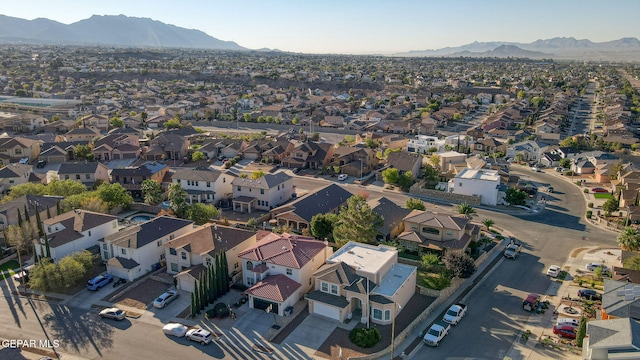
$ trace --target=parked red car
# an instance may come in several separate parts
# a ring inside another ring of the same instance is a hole
[[[572,326],[566,325],[557,325],[553,327],[553,333],[565,338],[571,339],[575,339],[576,337],[576,328]]]
[[[594,193],[608,193],[609,191],[603,188],[593,188],[590,190]]]

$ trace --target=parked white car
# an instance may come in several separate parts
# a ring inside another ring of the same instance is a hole
[[[154,301],[153,306],[156,308],[163,308],[165,307],[174,300],[180,296],[176,290],[170,290],[164,293]]]
[[[99,316],[102,318],[108,318],[118,320],[122,320],[126,317],[126,313],[122,310],[115,307],[111,308],[108,308],[104,309],[99,312]]]
[[[162,329],[163,332],[167,335],[178,337],[184,337],[186,334],[188,330],[187,326],[177,323],[167,323]]]
[[[213,338],[212,333],[207,330],[203,329],[192,329],[187,331],[186,336],[189,340],[198,342],[204,345],[208,344],[212,339]]]
[[[589,263],[586,265],[586,269],[589,271],[595,271],[598,267],[602,268],[603,273],[609,272],[610,270],[608,267],[603,264],[599,263]]]
[[[347,179],[348,177],[348,175],[346,174],[341,174],[338,176],[338,180],[340,181],[343,181]]]
[[[546,275],[554,278],[558,277],[561,271],[561,269],[559,266],[555,265],[551,265],[547,271]]]

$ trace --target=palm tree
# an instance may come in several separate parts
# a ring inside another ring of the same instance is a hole
[[[485,227],[486,227],[489,232],[490,230],[490,228],[496,223],[492,220],[490,219],[486,219],[482,222]]]
[[[618,235],[617,240],[618,244],[625,250],[634,251],[640,250],[640,234],[635,228],[627,227]]]
[[[465,202],[462,203],[456,206],[456,209],[459,214],[464,215],[470,218],[472,215],[476,214],[476,210],[469,204]]]

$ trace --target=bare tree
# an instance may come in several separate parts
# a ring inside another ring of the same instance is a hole
[[[23,271],[22,253],[27,252],[34,247],[33,240],[38,238],[38,232],[37,225],[29,222],[23,222],[22,225],[12,225],[7,228],[5,233],[6,235],[6,242],[10,245],[16,248],[18,256],[18,260],[21,271]],[[24,277],[22,277],[22,281],[24,281]]]

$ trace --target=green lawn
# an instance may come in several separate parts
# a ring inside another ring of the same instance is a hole
[[[607,199],[611,198],[611,194],[607,193],[593,193],[594,198],[599,199]]]
[[[3,271],[16,269],[20,267],[18,262],[15,260],[11,260],[1,265],[0,266],[0,272],[4,272]]]

